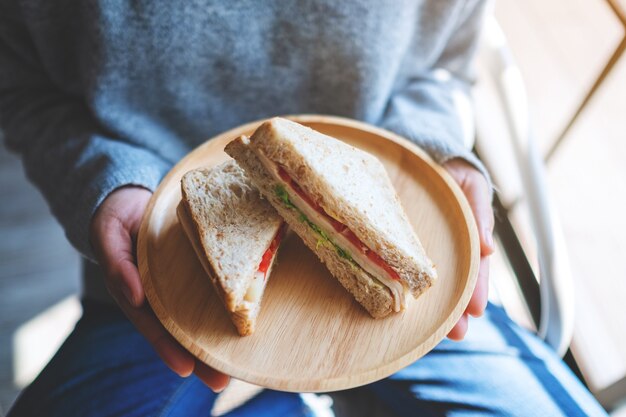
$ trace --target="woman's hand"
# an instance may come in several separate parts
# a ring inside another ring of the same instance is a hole
[[[162,326],[146,302],[138,271],[135,252],[136,241],[143,214],[151,196],[151,192],[141,187],[127,186],[114,191],[104,201],[96,212],[91,223],[90,237],[98,262],[105,272],[107,289],[129,319],[151,344],[162,359],[171,370],[184,378],[193,372],[208,386],[216,392],[225,388],[229,381],[229,377],[210,368],[197,360],[177,342]]]
[[[453,340],[462,340],[467,331],[469,314],[475,317],[481,316],[486,308],[488,298],[489,256],[494,252],[494,247],[492,235],[494,224],[494,217],[491,205],[491,191],[484,175],[467,162],[461,159],[452,159],[443,165],[460,186],[466,197],[474,214],[480,239],[481,257],[477,282],[473,293],[464,314],[447,336]]]

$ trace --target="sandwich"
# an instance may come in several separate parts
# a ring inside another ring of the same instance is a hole
[[[252,182],[285,220],[289,226],[319,258],[331,273],[374,318],[380,318],[405,309],[408,293],[416,298],[432,285],[437,276],[434,266],[427,256],[407,217],[382,163],[372,155],[338,140],[286,119],[274,118],[260,125],[250,138],[242,136],[229,143],[224,150],[245,170]]]
[[[186,173],[181,180],[182,198],[177,208],[177,215],[196,254],[230,316],[240,335],[245,336],[254,332],[264,290],[276,258],[277,251],[286,228],[284,222],[269,203],[261,198],[258,192],[235,161],[231,160],[215,167],[196,169]]]

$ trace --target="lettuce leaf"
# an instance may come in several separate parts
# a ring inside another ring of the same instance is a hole
[[[288,207],[292,209],[295,209],[299,211],[296,206],[292,204],[289,198],[289,196],[283,185],[279,184],[275,186],[275,192],[278,198]]]
[[[348,252],[333,242],[323,230],[309,219],[306,215],[291,202],[288,194],[285,188],[282,184],[277,184],[274,189],[276,196],[282,201],[284,205],[291,209],[295,209],[299,214],[300,221],[305,222],[311,229],[315,231],[318,236],[317,248],[322,245],[328,247],[333,246],[339,257],[347,260],[356,267],[356,263]]]

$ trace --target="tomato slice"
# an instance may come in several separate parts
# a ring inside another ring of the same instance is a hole
[[[265,253],[264,252],[260,265],[259,263],[258,271],[264,274],[265,275],[266,274],[271,262],[273,256],[275,252],[268,248]]]
[[[366,254],[368,258],[386,271],[392,279],[399,280],[400,280],[400,277],[398,273],[394,270],[378,255],[374,252],[370,250],[366,253]]]
[[[285,221],[283,222],[280,227],[273,239],[268,248],[263,255],[260,263],[258,269],[258,271],[264,274],[265,279],[272,260],[276,253],[281,241],[285,231],[286,227]]]
[[[287,183],[303,200],[318,212],[322,214],[326,215],[323,209],[312,199],[309,196],[291,177],[284,168],[284,167],[278,164],[278,173],[281,179]]]
[[[366,254],[370,252],[366,245],[364,245],[362,241],[349,229],[346,227],[342,234],[358,249],[363,253]]]
[[[292,180],[290,184],[291,187],[306,203],[310,205],[313,209],[321,214],[326,215],[325,211],[314,201],[310,198],[308,194],[296,183]]]
[[[344,224],[336,220],[327,214],[326,216],[333,227],[338,233],[342,233],[346,230],[350,231],[349,230]]]
[[[292,180],[290,176],[283,167],[284,166],[278,165],[278,173],[281,179],[283,179],[286,183],[291,184],[291,182]]]

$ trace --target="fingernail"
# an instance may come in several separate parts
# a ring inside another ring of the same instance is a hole
[[[125,297],[130,304],[134,306],[134,304],[131,290],[126,286],[124,284],[122,287],[122,291]]]
[[[214,390],[214,392],[219,393],[223,392],[226,388],[227,389],[230,384],[231,380],[231,378],[227,378],[226,382],[220,387]]]
[[[484,233],[485,235],[485,240],[488,246],[493,250],[494,248],[494,244],[493,239],[492,232],[487,229]]]

